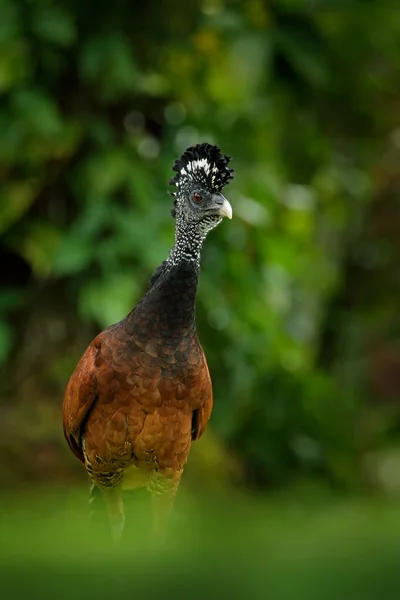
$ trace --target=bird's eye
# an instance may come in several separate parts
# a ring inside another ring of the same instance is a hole
[[[199,203],[202,201],[202,195],[200,193],[196,192],[193,194],[193,198],[194,202]]]

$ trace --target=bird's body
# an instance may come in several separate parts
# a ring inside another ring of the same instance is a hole
[[[71,449],[84,464],[93,483],[103,491],[113,526],[120,532],[123,523],[122,488],[146,485],[154,498],[156,527],[164,527],[193,441],[202,435],[212,410],[212,387],[206,360],[196,332],[195,305],[201,246],[207,232],[229,214],[230,206],[217,189],[209,191],[209,208],[184,207],[191,194],[206,197],[206,186],[200,179],[206,174],[202,165],[194,179],[184,177],[189,165],[205,158],[211,169],[220,165],[223,185],[232,176],[225,157],[215,147],[203,144],[187,151],[175,165],[178,174],[172,181],[179,187],[173,213],[177,220],[175,243],[170,255],[153,275],[150,288],[142,299],[127,316],[98,335],[89,346],[79,362],[67,386],[63,408],[64,432]],[[184,182],[189,189],[184,191]]]
[[[80,459],[84,461],[93,480],[103,487],[113,487],[121,482],[126,466],[137,465],[150,478],[155,470],[181,472],[186,461],[193,435],[196,439],[201,433],[201,422],[208,420],[212,405],[212,389],[206,361],[196,333],[191,295],[186,287],[189,281],[194,288],[194,274],[183,266],[173,270],[170,277],[151,288],[150,292],[126,318],[104,331],[93,341],[79,363],[66,391],[65,418],[71,446]],[[186,318],[182,318],[184,308],[187,310]]]

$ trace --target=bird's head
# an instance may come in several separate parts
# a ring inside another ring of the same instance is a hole
[[[187,149],[180,158],[176,160],[173,169],[176,173],[169,183],[176,186],[177,190],[172,194],[175,198],[172,214],[177,220],[177,224],[194,226],[204,236],[221,222],[224,217],[232,218],[232,209],[230,203],[222,194],[222,190],[233,178],[234,170],[228,167],[230,157],[223,155],[218,147],[206,143],[202,143]]]

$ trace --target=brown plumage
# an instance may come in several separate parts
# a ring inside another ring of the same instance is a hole
[[[154,525],[157,530],[164,530],[192,442],[202,436],[212,409],[212,387],[206,360],[196,332],[195,305],[201,247],[208,231],[220,223],[223,216],[232,217],[230,205],[220,192],[232,176],[232,170],[227,167],[228,159],[214,146],[202,144],[187,150],[174,166],[177,174],[171,182],[177,186],[173,214],[176,218],[175,244],[167,260],[155,271],[148,292],[127,316],[98,335],[89,346],[79,362],[67,385],[63,408],[64,433],[71,450],[84,465],[94,485],[102,490],[108,508],[114,535],[120,537],[124,519],[121,488],[146,485],[152,496],[154,505]]]

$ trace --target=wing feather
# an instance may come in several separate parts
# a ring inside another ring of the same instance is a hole
[[[203,370],[202,383],[201,406],[197,409],[193,411],[192,418],[192,440],[196,440],[200,438],[204,432],[212,411],[213,405],[213,399],[211,379],[205,357],[203,352],[205,369]]]
[[[82,433],[86,422],[96,402],[98,395],[98,384],[96,375],[97,369],[96,361],[101,349],[102,333],[94,339],[81,358],[69,380],[66,390],[63,403],[63,425],[65,437],[72,451],[82,463],[84,458],[82,447]]]

